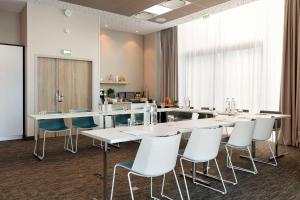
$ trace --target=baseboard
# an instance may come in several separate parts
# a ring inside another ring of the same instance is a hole
[[[23,139],[23,136],[21,135],[14,135],[12,136],[0,136],[0,141],[5,141],[14,140],[18,140]]]

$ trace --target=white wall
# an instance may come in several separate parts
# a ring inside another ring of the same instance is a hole
[[[20,24],[19,13],[11,12],[4,11],[0,10],[0,43],[19,44],[20,42]]]
[[[106,79],[108,75],[124,75],[128,83],[127,85],[115,86],[117,85],[106,85],[102,84],[100,88],[106,89],[110,88],[114,88],[116,92],[121,91],[133,91],[131,92],[139,91],[143,91],[144,80],[143,65],[143,36],[135,34],[116,31],[112,31],[107,29],[102,29],[100,37],[101,51],[101,78]]]
[[[30,2],[27,5],[27,66],[26,83],[27,93],[26,97],[27,103],[27,115],[36,112],[37,100],[37,88],[36,84],[37,58],[39,56],[56,57],[67,59],[73,59],[90,60],[93,64],[93,107],[97,108],[98,98],[100,70],[100,43],[99,43],[100,27],[99,16],[78,10],[73,10],[72,16],[68,18],[63,13],[64,9],[60,4],[53,1],[53,5],[49,4],[45,5],[42,1]],[[27,136],[33,136],[33,120],[28,118],[27,121]],[[72,50],[72,56],[64,56],[59,52],[64,48]],[[66,34],[64,31],[65,27],[70,29],[70,33]]]
[[[161,101],[160,96],[160,74],[159,69],[161,65],[160,48],[160,41],[159,36],[160,38],[159,32],[155,32],[144,36],[144,88],[148,90],[149,98]]]

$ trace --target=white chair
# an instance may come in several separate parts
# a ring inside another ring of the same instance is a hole
[[[253,140],[254,142],[259,141],[267,141],[274,161],[274,163],[269,162],[261,160],[255,159],[254,157],[254,161],[262,163],[267,164],[274,166],[277,166],[277,161],[274,154],[271,146],[271,142],[269,139],[271,138],[274,124],[275,123],[275,119],[273,118],[257,118],[256,121],[253,136]]]
[[[250,148],[253,136],[253,132],[255,124],[255,121],[239,121],[241,122],[236,122],[236,123],[229,139],[225,147],[227,155],[227,167],[233,169],[244,171],[249,173],[256,174],[258,173],[251,153]],[[247,150],[249,154],[249,157],[251,161],[253,168],[253,170],[251,170],[235,166],[232,163],[232,158],[231,160],[232,154],[232,150],[233,148]],[[237,183],[237,179],[235,173],[233,173],[234,175],[235,183]],[[229,147],[230,149],[230,154],[229,151]]]
[[[196,181],[196,172],[194,167],[192,179],[194,184],[203,186],[205,187],[221,193],[226,195],[227,191],[218,165],[216,158],[218,154],[222,133],[222,128],[217,128],[215,129],[194,129],[189,140],[184,152],[180,159],[181,169],[183,174],[185,186],[188,198],[190,199],[189,193],[186,181],[186,177],[183,166],[182,162],[183,160],[191,162],[195,165],[197,163],[205,163],[211,160],[214,160],[218,171],[220,181],[222,182],[223,190],[220,190],[203,184]]]
[[[179,184],[176,175],[174,168],[175,168],[179,146],[181,138],[181,133],[178,132],[177,135],[174,131],[174,134],[170,136],[154,137],[147,136],[143,138],[134,161],[131,161],[123,163],[119,163],[115,165],[114,169],[112,185],[111,195],[110,199],[112,200],[113,196],[114,189],[116,168],[120,167],[128,170],[128,179],[130,190],[132,200],[134,200],[133,192],[132,188],[130,175],[132,174],[137,176],[146,177],[151,179],[151,199],[159,199],[153,196],[152,181],[153,177],[163,176],[163,180],[161,190],[161,196],[164,198],[172,199],[164,194],[165,174],[172,171],[174,175],[181,199],[183,199]]]

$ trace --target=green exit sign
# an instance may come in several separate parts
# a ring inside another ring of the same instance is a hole
[[[209,18],[209,14],[206,14],[202,16],[202,20],[203,18],[204,20]]]
[[[61,52],[61,54],[66,55],[72,55],[72,51],[69,49],[62,49]]]

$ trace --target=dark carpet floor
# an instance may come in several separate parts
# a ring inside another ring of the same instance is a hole
[[[76,154],[72,154],[63,150],[63,138],[47,138],[46,157],[43,161],[39,161],[32,155],[34,141],[16,141],[0,142],[0,200],[13,200],[17,199],[28,200],[60,199],[65,200],[98,200],[102,199],[102,180],[95,176],[95,172],[102,171],[102,150],[91,146],[91,140],[81,135],[79,141],[79,152]],[[259,173],[255,175],[237,171],[238,185],[226,184],[228,193],[225,195],[212,191],[200,186],[195,186],[189,182],[190,195],[192,199],[241,199],[245,200],[262,199],[274,199],[293,200],[300,199],[300,149],[288,147],[288,154],[279,160],[279,165],[275,167],[257,163],[256,165]],[[121,144],[121,149],[112,148],[110,152],[109,187],[110,188],[111,177],[113,166],[116,162],[126,161],[134,158],[139,143],[133,143]],[[127,179],[127,172],[120,169],[117,173],[116,185],[114,199],[130,199],[130,196]],[[137,200],[150,199],[150,180],[138,177],[133,177],[133,186],[138,188],[135,192],[135,196]],[[166,182],[166,193],[175,199],[179,199],[174,179],[172,174],[168,174]],[[221,147],[218,159],[222,173],[225,179],[232,180],[232,175],[230,170],[225,167],[225,152],[223,147]],[[236,165],[249,167],[250,163],[246,160],[240,159],[239,155],[243,152],[235,151],[233,160]],[[262,143],[257,148],[257,156],[266,158],[270,154]],[[162,178],[154,178],[154,191],[158,197]],[[186,199],[186,193],[183,182],[183,178],[178,175],[179,182],[185,199]],[[221,186],[219,182],[212,181],[212,184],[217,187]],[[215,168],[213,165],[210,173],[215,173]],[[177,164],[177,175],[180,172],[178,162]],[[186,163],[186,170],[190,169],[190,165]]]

